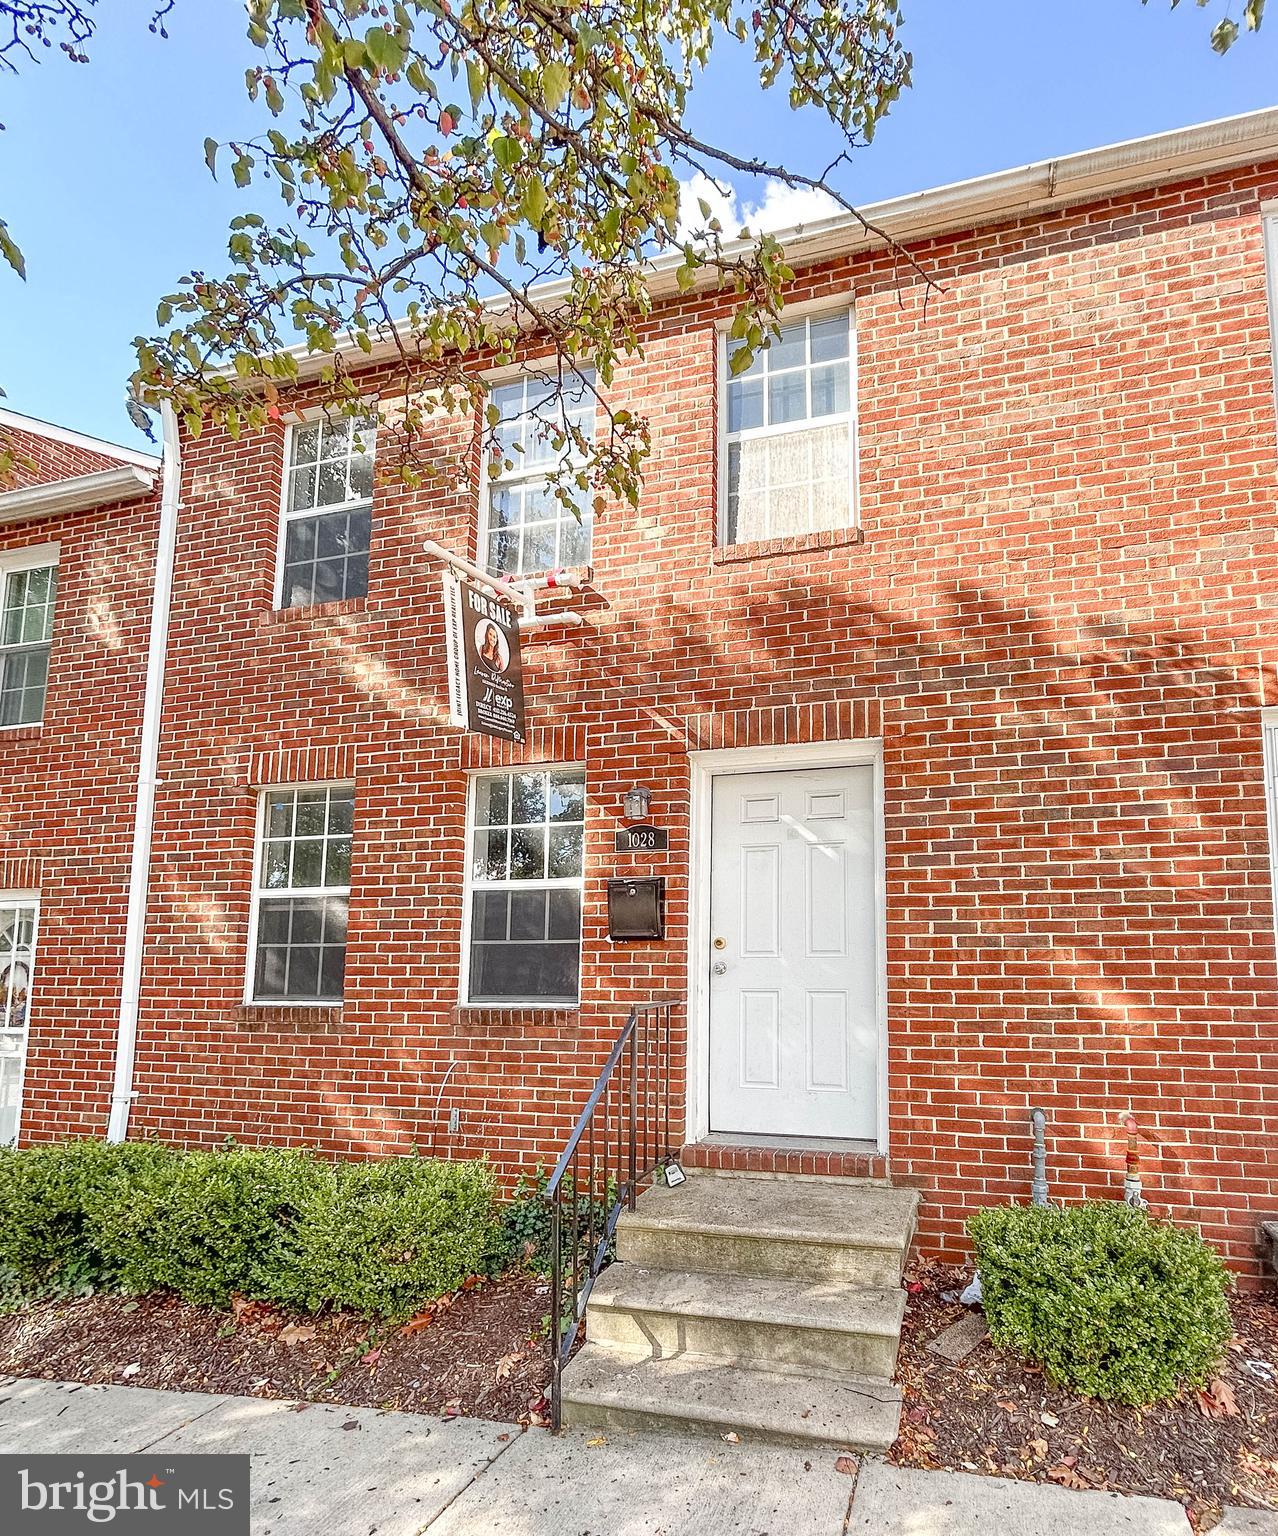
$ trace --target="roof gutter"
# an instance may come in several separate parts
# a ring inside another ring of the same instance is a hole
[[[1278,157],[1278,108],[1270,108],[1031,164],[865,206],[858,216],[846,213],[774,233],[783,246],[788,265],[797,268],[894,243],[905,244],[1040,214],[1073,205]],[[676,273],[683,261],[681,250],[656,257],[647,267],[647,286],[654,300],[678,295]],[[352,336],[340,338],[335,351],[363,367],[398,357],[399,342],[394,336],[374,343],[366,354]],[[303,344],[286,349],[297,361],[300,378],[312,377],[331,364],[333,354],[311,354]],[[569,291],[566,281],[534,287],[531,295],[539,304],[550,305]],[[494,317],[510,311],[510,302],[505,295],[494,295],[484,306]],[[750,242],[725,243],[727,255],[750,249]],[[713,287],[714,273],[701,273],[698,288]],[[403,323],[396,329],[400,338],[411,334]]]
[[[154,490],[156,472],[131,465],[115,468],[59,481],[23,487],[0,494],[0,524],[39,518],[57,517],[114,503],[132,502],[148,495]]]
[[[160,405],[163,443],[162,484],[135,804],[135,812],[113,1085],[107,1131],[108,1142],[125,1141],[134,1093],[134,1071],[155,806],[165,661],[169,627],[177,521],[180,508],[181,461],[178,422],[172,407],[166,400]]]

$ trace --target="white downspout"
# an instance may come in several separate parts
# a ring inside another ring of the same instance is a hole
[[[180,508],[181,461],[177,418],[169,402],[160,404],[163,446],[162,483],[141,733],[115,1064],[107,1140],[116,1143],[126,1139],[133,1096],[134,1068],[157,779],[157,769],[177,519]]]

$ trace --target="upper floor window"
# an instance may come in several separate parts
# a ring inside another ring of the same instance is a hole
[[[465,995],[470,1003],[576,1004],[579,992],[584,844],[585,776],[581,769],[536,769],[478,775],[472,785],[468,903],[469,949]]]
[[[726,341],[725,426],[725,489],[721,541],[727,545],[851,526],[853,519],[854,431],[851,310],[808,316],[784,325],[769,347],[758,352],[749,368],[733,376],[730,365],[742,343]]]
[[[480,529],[481,556],[492,573],[523,577],[563,567],[588,564],[591,558],[592,513],[584,494],[579,507],[566,506],[547,477],[561,459],[546,430],[574,425],[588,441],[596,430],[592,371],[559,385],[555,380],[525,377],[494,387],[491,399],[501,416],[495,429],[503,460],[513,467],[498,466],[489,471]],[[579,462],[569,445],[565,456]]]
[[[0,555],[0,727],[33,724],[43,719],[48,673],[57,578],[56,549],[47,545]]]
[[[288,463],[281,534],[280,573],[277,606],[288,609],[367,595],[373,485],[374,421],[334,417],[290,427],[287,447]]]
[[[249,1001],[325,1004],[343,1000],[354,803],[352,784],[280,787],[262,791],[253,902]]]

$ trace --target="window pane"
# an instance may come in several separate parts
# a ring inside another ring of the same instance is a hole
[[[43,718],[48,666],[48,649],[42,647],[37,649],[11,651],[0,656],[0,725],[35,724]]]
[[[514,776],[511,821],[517,825],[543,821],[546,817],[545,800],[546,775],[542,773],[521,773]]]
[[[733,432],[759,427],[764,424],[764,398],[762,378],[731,381],[728,386],[728,431]]]
[[[289,493],[289,510],[308,509],[315,505],[316,468],[312,465],[304,465],[290,472]]]
[[[475,794],[475,824],[479,827],[491,825],[506,825],[509,819],[509,777],[503,774],[480,778],[477,782]]]
[[[551,821],[580,821],[584,819],[584,805],[585,791],[584,776],[578,773],[552,775],[550,781],[549,814]]]
[[[312,463],[317,459],[320,433],[320,427],[317,422],[303,427],[295,427],[291,435],[292,453],[292,463],[297,464]]]
[[[510,879],[540,879],[545,877],[545,830],[542,826],[514,827],[511,832]]]
[[[343,832],[350,833],[353,829],[354,795],[350,789],[337,788],[330,791],[328,824],[327,829],[330,835]]]
[[[373,460],[370,454],[361,454],[352,459],[350,469],[350,493],[352,498],[371,499],[373,490]]]
[[[265,844],[261,882],[264,887],[272,889],[282,889],[289,886],[291,845],[287,842],[271,842]]]
[[[267,825],[267,835],[271,837],[286,837],[291,835],[293,822],[293,810],[295,798],[293,791],[273,791],[268,794]]]
[[[474,841],[472,875],[475,880],[504,880],[507,876],[507,833],[505,829],[489,830],[476,830]]]
[[[531,1001],[555,1003],[573,1003],[577,1002],[579,967],[579,943],[481,943],[472,944],[470,999],[475,1002]]]
[[[327,810],[327,790],[308,790],[296,792],[296,815],[295,834],[299,836],[310,836],[322,834],[326,830]]]
[[[551,829],[547,872],[550,878],[570,878],[580,876],[583,871],[583,831],[580,826],[572,827],[555,827]]]
[[[548,892],[544,890],[512,892],[510,898],[510,919],[509,936],[511,940],[544,940],[546,936],[546,913]]]
[[[556,889],[549,891],[547,935],[549,939],[565,939],[578,940],[580,936],[581,920],[581,893],[572,889]]]
[[[351,839],[347,836],[330,839],[327,844],[325,858],[323,884],[327,886],[346,886],[350,885]]]
[[[340,1001],[344,973],[347,900],[343,895],[315,900],[266,898],[260,904],[254,995],[263,1000]]]
[[[477,892],[474,897],[472,909],[472,938],[476,940],[505,940],[508,936],[508,918],[511,893],[504,892]]]
[[[848,380],[848,368],[846,362],[815,368],[812,374],[812,416],[847,414],[850,406]]]
[[[811,321],[810,332],[811,358],[816,363],[849,357],[850,319],[848,312],[844,312]]]
[[[768,383],[769,424],[775,425],[804,419],[807,414],[807,376],[804,370],[770,377]]]
[[[755,354],[750,367],[743,372],[730,375],[736,378],[749,378],[764,373],[764,352],[761,348]],[[729,367],[732,359],[744,348],[744,342],[738,341],[730,341],[727,350]]]
[[[593,518],[584,515],[580,520],[568,518],[560,523],[560,537],[559,564],[566,566],[576,566],[589,564],[591,560],[592,546]]]
[[[348,499],[347,494],[346,468],[344,462],[322,462],[319,468],[316,484],[316,503],[322,506],[340,504]]]

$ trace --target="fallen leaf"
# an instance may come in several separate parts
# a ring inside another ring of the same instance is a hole
[[[376,1365],[380,1358],[381,1352],[381,1348],[375,1348],[367,1352],[362,1358],[362,1362],[371,1368]]]
[[[441,1418],[450,1419],[460,1416],[462,1411],[461,1402],[460,1398],[455,1398],[445,1403],[441,1410]]]
[[[1048,1470],[1046,1474],[1049,1479],[1063,1487],[1078,1490],[1088,1490],[1092,1485],[1077,1473],[1074,1468],[1063,1463]]]
[[[120,1372],[120,1376],[125,1379],[131,1378],[137,1375],[141,1370],[141,1366],[140,1362],[134,1362],[124,1366]]]
[[[835,1462],[835,1470],[845,1475],[854,1476],[857,1471],[857,1463],[854,1457],[846,1455],[840,1455]]]
[[[1222,1378],[1218,1377],[1213,1379],[1207,1389],[1201,1391],[1197,1394],[1200,1411],[1207,1417],[1222,1418],[1239,1416],[1239,1409],[1232,1387]]]
[[[310,1341],[315,1338],[318,1331],[316,1325],[308,1325],[292,1324],[282,1329],[278,1336],[279,1343],[292,1344]]]
[[[1059,1418],[1047,1411],[1040,1412],[1040,1419],[1041,1423],[1048,1427],[1054,1428],[1059,1426]]]
[[[586,1442],[587,1447],[592,1448],[598,1448],[604,1446],[608,1443],[606,1437],[602,1436],[598,1436],[590,1439]]]
[[[1017,1412],[1017,1405],[1011,1401],[1007,1400],[998,1400],[997,1405],[1005,1411],[1010,1414]]]
[[[740,1443],[740,1436],[735,1432],[727,1432],[720,1437],[727,1443],[735,1445]]]
[[[434,1313],[433,1308],[429,1308],[415,1316],[402,1326],[400,1330],[401,1334],[406,1336],[422,1330],[430,1326],[434,1319]]]
[[[495,1379],[499,1381],[508,1378],[514,1366],[524,1359],[523,1353],[518,1352],[502,1356],[497,1363],[495,1373]]]

